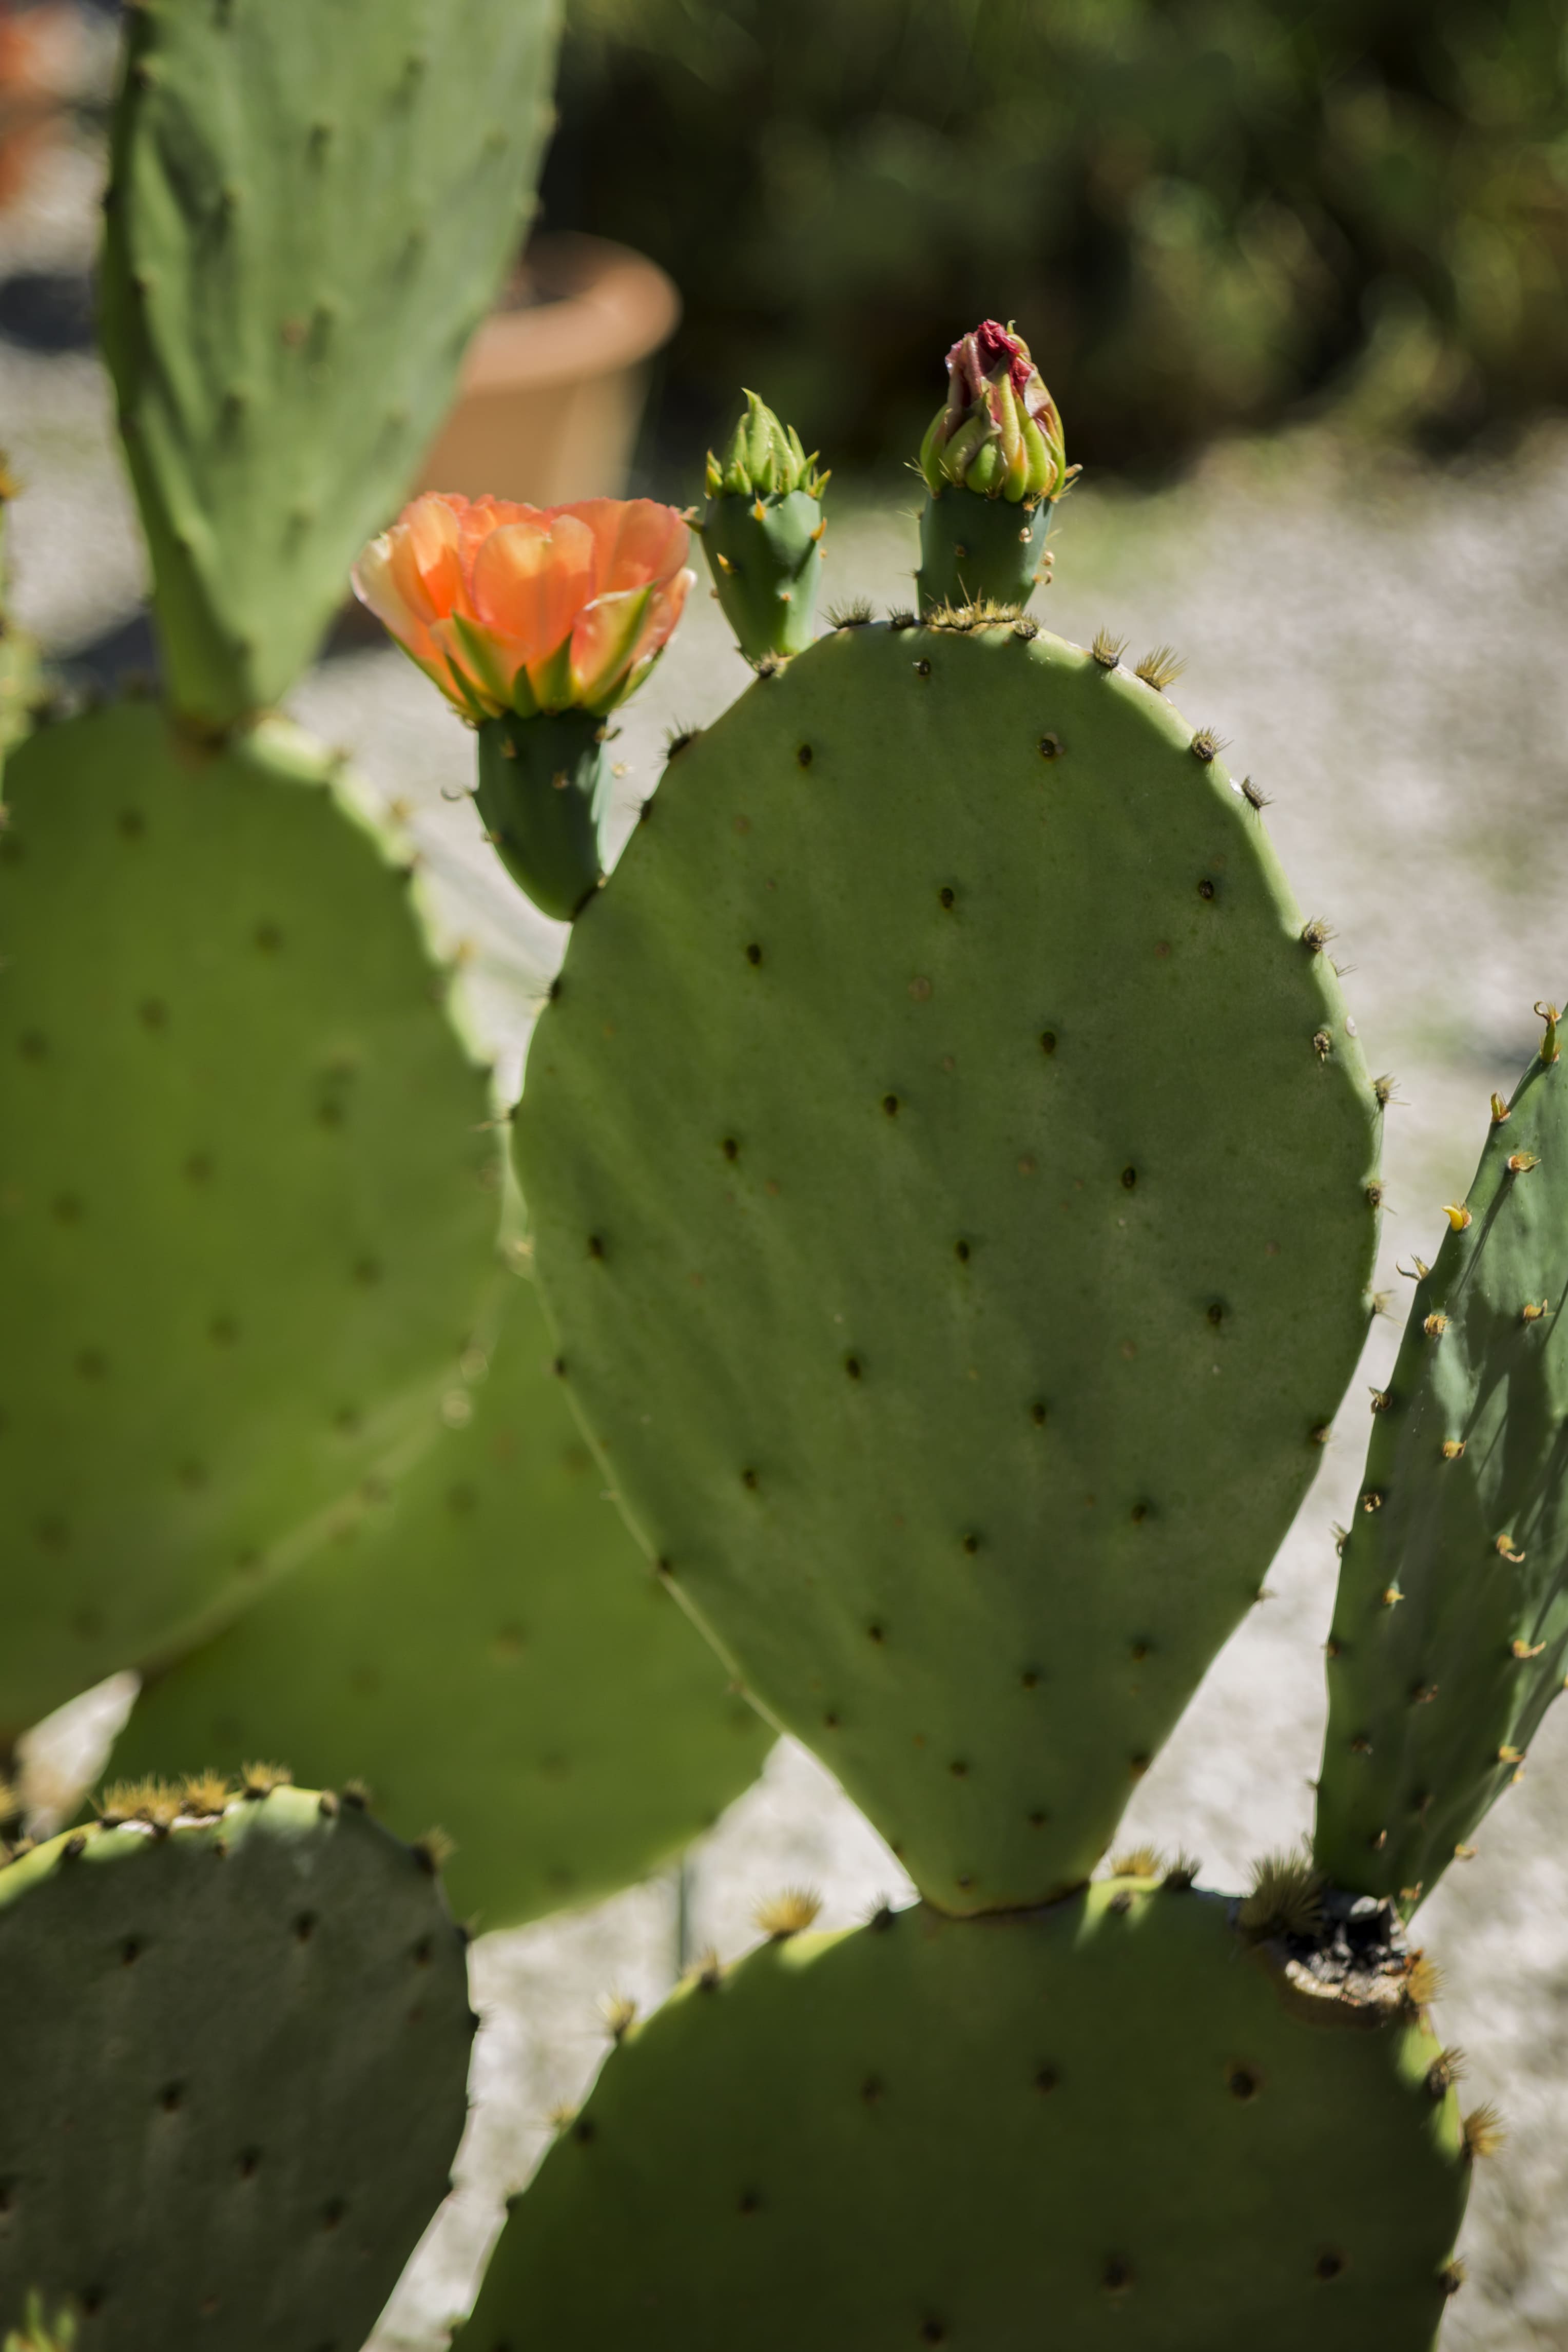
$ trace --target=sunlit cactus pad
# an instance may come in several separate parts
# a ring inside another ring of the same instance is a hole
[[[380,1815],[410,1836],[438,1822],[456,1841],[444,1879],[457,1912],[492,1928],[613,1891],[690,1842],[756,1774],[773,1735],[744,1700],[727,1691],[723,1667],[650,1573],[613,1507],[551,1370],[551,1348],[531,1285],[505,1275],[506,1319],[467,1425],[447,1431],[350,1544],[330,1546],[146,1692],[114,1754],[117,1771],[165,1771],[195,1754],[228,1767],[273,1743],[309,1779],[368,1778]]]
[[[1223,1899],[1123,1877],[1045,1911],[977,1924],[915,1909],[840,1937],[810,1936],[767,1947],[729,1974],[697,1977],[621,2047],[510,2218],[463,2344],[465,2352],[568,2343],[578,2352],[719,2352],[742,2326],[748,2352],[900,2352],[934,2344],[1019,2352],[1046,2344],[1116,2352],[1425,2352],[1437,2327],[1468,2175],[1458,2116],[1429,2026],[1397,1993],[1359,2005],[1285,1980],[1278,1949],[1249,1947]]]
[[[1251,806],[1200,736],[1146,684],[1024,624],[972,630],[846,626],[767,679],[677,756],[611,882],[578,920],[555,1001],[536,1030],[515,1134],[541,1281],[571,1388],[636,1528],[766,1708],[824,1757],[935,1903],[966,1911],[1037,1900],[1082,1881],[1216,1650],[1252,1601],[1306,1486],[1364,1334],[1375,1222],[1377,1108],[1332,969],[1304,929]]]
[[[115,129],[105,270],[104,340],[154,564],[165,658],[180,707],[219,724],[277,698],[306,663],[344,589],[352,556],[394,513],[449,404],[464,349],[517,248],[547,127],[559,8],[548,0],[137,0]]]
[[[1511,1780],[1568,1669],[1568,1365],[1558,1334],[1568,1282],[1568,1086],[1552,1021],[1542,1049],[1489,1135],[1474,1181],[1413,1297],[1405,1339],[1377,1415],[1344,1553],[1327,1667],[1331,1707],[1319,1792],[1315,1847],[1321,1866],[1343,1887],[1397,1897],[1408,1913],[1433,1885]]]
[[[331,1797],[279,1788],[207,1819],[154,1805],[159,1831],[139,1822],[59,1837],[0,1872],[0,2308],[18,2319],[29,2291],[76,2314],[78,2352],[172,2352],[220,2344],[229,2352],[361,2346],[444,2192],[464,2122],[471,2032],[464,1947],[425,1858]]]
[[[280,731],[216,755],[180,740],[147,706],[117,709],[44,730],[12,757],[0,861],[0,1550],[5,1560],[5,1639],[0,1645],[0,1733],[13,1734],[105,1672],[153,1659],[232,1612],[361,1511],[428,1437],[492,1267],[498,1168],[484,1081],[451,1028],[404,875],[335,792],[320,757]]]

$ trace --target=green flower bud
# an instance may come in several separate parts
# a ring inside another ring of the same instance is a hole
[[[706,462],[706,492],[711,499],[724,494],[779,499],[803,490],[809,497],[819,498],[829,476],[817,467],[815,453],[808,457],[794,427],[786,428],[754,392],[745,393],[747,406],[721,460],[709,451]]]
[[[924,438],[919,466],[933,499],[949,485],[1016,504],[1058,499],[1078,469],[1066,467],[1061,420],[1025,342],[1011,328],[988,320],[956,342],[947,355],[948,395]]]
[[[720,604],[734,629],[741,650],[753,664],[789,658],[812,643],[819,564],[825,528],[820,498],[830,477],[804,452],[800,437],[747,390],[746,410],[722,458],[708,454],[706,508],[699,530]]]

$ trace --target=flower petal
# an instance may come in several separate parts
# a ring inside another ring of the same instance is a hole
[[[570,690],[573,701],[590,709],[605,705],[634,660],[648,609],[656,592],[652,582],[641,586],[610,592],[591,600],[579,614],[572,632],[570,660]]]
[[[672,578],[685,563],[689,547],[689,530],[681,516],[669,507],[649,499],[618,500],[593,499],[559,510],[578,518],[593,531],[598,553],[597,591],[602,594]]]
[[[592,531],[570,514],[560,512],[499,525],[472,550],[468,570],[470,605],[474,620],[505,644],[513,657],[512,667],[532,668],[568,641],[578,612],[595,591],[596,550]]]

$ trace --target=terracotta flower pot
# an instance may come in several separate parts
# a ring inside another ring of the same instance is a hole
[[[676,289],[657,266],[622,246],[580,234],[547,233],[534,238],[506,299],[478,331],[468,351],[457,401],[425,464],[419,487],[475,496],[486,492],[542,506],[622,491],[645,395],[646,362],[674,331],[681,310]]]

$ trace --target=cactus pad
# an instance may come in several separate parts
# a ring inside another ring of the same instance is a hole
[[[104,283],[104,339],[154,568],[166,668],[178,707],[215,726],[275,701],[304,666],[343,593],[350,560],[397,508],[447,408],[464,350],[517,245],[547,125],[558,9],[548,0],[142,0],[134,12],[115,131]]]
[[[734,2341],[738,2314],[750,2352],[784,2352],[807,2338],[822,2352],[899,2352],[934,2343],[1019,2352],[1047,2340],[1082,2352],[1425,2352],[1437,2330],[1468,2178],[1458,2118],[1434,2035],[1389,1979],[1368,1998],[1344,1998],[1237,1934],[1224,1899],[1123,1878],[1042,1912],[959,1923],[920,1906],[842,1936],[805,1936],[766,1947],[728,1974],[697,1977],[609,2058],[595,2090],[512,2212],[463,2343],[465,2352],[556,2342],[580,2352],[707,2347]]]
[[[1552,1023],[1545,1045],[1488,1138],[1471,1190],[1415,1293],[1401,1351],[1378,1412],[1343,1564],[1329,1653],[1330,1716],[1319,1789],[1315,1848],[1321,1868],[1344,1888],[1396,1897],[1412,1912],[1521,1767],[1521,1758],[1568,1670],[1568,1366],[1555,1339],[1568,1285],[1568,1086]]]
[[[137,1775],[196,1755],[225,1766],[276,1744],[311,1779],[368,1778],[382,1816],[410,1835],[437,1821],[457,1842],[444,1875],[455,1906],[493,1928],[606,1893],[641,1875],[706,1827],[758,1771],[772,1735],[743,1700],[727,1693],[720,1665],[640,1560],[550,1371],[550,1348],[531,1284],[505,1276],[507,1319],[467,1426],[449,1431],[401,1484],[382,1528],[368,1518],[352,1546],[329,1548],[145,1692],[116,1751],[116,1769]]]
[[[403,872],[340,799],[320,760],[277,728],[218,756],[181,740],[152,707],[124,707],[41,730],[11,757],[6,777],[11,823],[0,838],[0,1545],[8,1564],[0,1731],[14,1733],[109,1670],[155,1660],[234,1612],[374,1499],[377,1484],[438,1430],[435,1406],[490,1278],[499,1172],[483,1075],[467,1061],[446,1016]]]
[[[1255,814],[1201,738],[1145,684],[1024,625],[974,630],[846,626],[756,686],[676,759],[615,874],[577,922],[555,1001],[536,1028],[515,1135],[542,1286],[571,1388],[635,1528],[768,1713],[813,1746],[890,1840],[929,1900],[963,1911],[1036,1901],[1082,1881],[1217,1648],[1250,1604],[1312,1473],[1366,1327],[1376,1108],[1332,971],[1311,948]]]
[[[168,2352],[220,2342],[227,2352],[296,2352],[302,2346],[361,2344],[444,2191],[462,2128],[472,2031],[463,1941],[422,1858],[361,1815],[303,1790],[283,1790],[156,1833],[139,1823],[58,1838],[0,1872],[0,2056],[6,2089],[0,2126],[0,2310],[19,2315],[31,2292],[50,2314],[69,2300],[78,2349],[154,2345]]]

